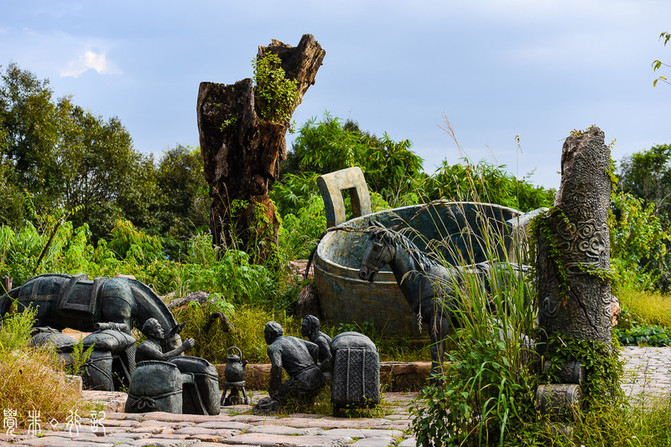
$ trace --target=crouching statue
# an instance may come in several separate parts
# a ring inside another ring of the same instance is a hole
[[[273,410],[282,405],[289,403],[300,405],[310,405],[325,384],[324,374],[317,364],[319,352],[319,347],[314,343],[291,336],[284,336],[282,326],[273,320],[265,325],[264,333],[265,339],[268,345],[267,352],[271,362],[269,393],[270,397],[261,399],[257,405],[257,409],[263,411]],[[282,383],[282,369],[286,370],[290,378]]]
[[[164,331],[157,319],[149,318],[143,326],[142,331],[147,338],[137,349],[136,357],[138,363],[131,379],[125,411],[129,413],[160,411],[175,413],[205,414],[214,415],[219,414],[219,398],[218,375],[215,367],[205,359],[181,355],[194,346],[194,340],[190,337],[179,346],[167,352],[163,352]]]

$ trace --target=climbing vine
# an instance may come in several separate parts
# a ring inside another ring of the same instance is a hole
[[[560,207],[555,206],[545,214],[540,215],[532,221],[531,227],[533,235],[543,241],[548,248],[548,256],[554,268],[554,271],[558,280],[558,288],[562,303],[568,301],[570,289],[570,283],[567,269],[563,261],[563,255],[556,239],[556,230],[552,228],[551,222],[559,221],[564,222],[567,226],[571,224],[568,217]]]
[[[286,78],[285,72],[281,65],[281,58],[276,54],[269,52],[253,60],[254,78],[255,85],[254,90],[255,108],[257,114],[261,120],[280,124],[287,124],[300,98],[296,80]]]
[[[585,369],[585,378],[581,386],[584,397],[584,403],[586,408],[597,405],[603,402],[611,402],[624,398],[623,392],[619,385],[619,381],[623,371],[623,364],[618,354],[619,343],[615,335],[612,339],[612,346],[602,342],[588,340],[576,339],[556,331],[548,336],[545,363],[551,365],[544,372],[544,379],[550,382],[556,382],[558,373],[565,364],[571,360],[578,360]]]

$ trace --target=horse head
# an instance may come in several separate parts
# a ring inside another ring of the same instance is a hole
[[[375,220],[369,229],[370,233],[369,243],[363,258],[361,267],[359,271],[359,278],[371,282],[373,282],[376,275],[382,267],[394,259],[396,248],[396,243],[391,231]]]

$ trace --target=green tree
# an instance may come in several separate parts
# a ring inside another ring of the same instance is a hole
[[[61,137],[57,146],[57,158],[62,174],[62,185],[59,196],[68,211],[77,209],[72,219],[76,226],[87,222],[96,240],[110,231],[118,219],[127,218],[136,225],[146,228],[157,225],[154,213],[157,200],[156,184],[152,158],[138,153],[133,148],[131,136],[117,118],[112,118],[107,121],[77,106],[71,106],[60,130]]]
[[[59,138],[59,132],[62,120],[70,106],[70,99],[66,97],[54,102],[52,90],[48,86],[48,80],[39,80],[32,73],[22,70],[15,64],[10,64],[1,78],[0,93],[0,150],[1,163],[5,167],[7,176],[20,189],[26,189],[34,194],[36,205],[50,205],[60,186],[61,171],[55,151]]]
[[[658,60],[654,60],[652,64],[653,70],[654,71],[660,70],[662,66],[669,68],[671,66]],[[667,32],[662,32],[659,37],[659,40],[664,40],[664,47],[671,39],[671,33]],[[667,84],[671,84],[665,76],[661,75],[653,81],[653,86],[656,86],[659,80],[660,80]]]
[[[16,228],[22,222],[25,217],[24,196],[21,190],[12,179],[12,171],[11,167],[0,164],[0,197],[2,197],[2,201],[0,201],[0,225],[8,225]]]
[[[295,174],[311,172],[322,174],[353,166],[359,166],[363,171],[370,189],[381,194],[385,200],[395,205],[404,197],[415,192],[417,182],[422,176],[422,159],[410,150],[412,144],[409,140],[393,141],[386,132],[381,139],[361,130],[356,122],[349,120],[343,123],[341,119],[331,116],[327,113],[319,123],[314,117],[302,126],[282,170],[286,174]]]
[[[432,176],[426,179],[423,190],[429,200],[445,199],[459,201],[478,201],[498,204],[524,211],[530,211],[542,207],[549,207],[553,205],[555,192],[556,191],[533,185],[525,179],[521,180],[506,172],[504,165],[496,166],[481,160],[478,164],[474,164],[463,158],[462,163],[451,165],[445,160],[442,165]]]
[[[160,232],[170,240],[166,242],[166,247],[173,258],[184,249],[183,245],[195,232],[206,232],[208,227],[210,199],[208,193],[208,185],[203,174],[203,158],[198,148],[194,149],[179,145],[174,148],[167,150],[159,161],[156,175],[160,196]]]
[[[45,214],[60,208],[72,214],[72,219],[77,226],[87,222],[96,240],[109,232],[119,218],[126,218],[139,227],[151,228],[156,226],[157,189],[153,159],[135,151],[129,134],[118,118],[104,119],[72,103],[70,96],[55,100],[47,80],[40,80],[33,74],[11,63],[2,77],[0,88],[0,192],[6,192],[8,199],[0,208],[15,207],[18,203],[19,193],[23,191],[31,197],[31,205]],[[1,218],[3,222],[16,224],[24,213],[20,211]]]
[[[646,205],[643,199],[622,191],[615,191],[611,196],[612,212],[609,218],[609,225],[611,244],[611,269],[618,286],[631,287],[641,290],[651,290],[656,289],[667,294],[671,286],[671,274],[668,269],[669,261],[669,253],[667,247],[671,246],[671,236],[660,220],[654,213],[654,204],[650,203]]]
[[[624,193],[629,193],[643,200],[645,204],[655,204],[655,215],[667,223],[671,221],[671,145],[662,144],[654,146],[647,150],[635,153],[628,157],[623,158],[620,164],[618,175],[621,189]]]

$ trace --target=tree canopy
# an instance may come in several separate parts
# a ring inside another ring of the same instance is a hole
[[[664,144],[654,146],[649,149],[635,153],[621,160],[618,173],[621,190],[644,200],[645,204],[654,204],[655,214],[667,223],[671,221],[671,145]]]
[[[0,205],[0,223],[16,227],[26,218],[30,218],[31,207],[50,214],[58,208],[69,214],[75,227],[87,223],[95,240],[109,234],[120,219],[126,219],[138,227],[156,233],[169,234],[179,239],[181,232],[191,232],[206,223],[206,208],[199,190],[206,188],[202,170],[202,158],[198,151],[179,147],[169,150],[156,166],[153,157],[135,150],[131,136],[117,117],[105,119],[73,103],[71,96],[55,99],[48,80],[40,80],[32,73],[11,63],[2,75],[0,87],[0,193],[4,199]]]
[[[382,139],[361,130],[357,122],[349,120],[343,121],[326,113],[322,121],[317,122],[316,118],[312,118],[299,129],[299,134],[282,169],[283,175],[311,172],[322,174],[358,165],[362,170],[370,189],[379,193],[389,202],[395,202],[398,197],[414,192],[415,185],[411,182],[422,174],[423,160],[411,150],[412,144],[409,140],[393,141],[385,131]]]

